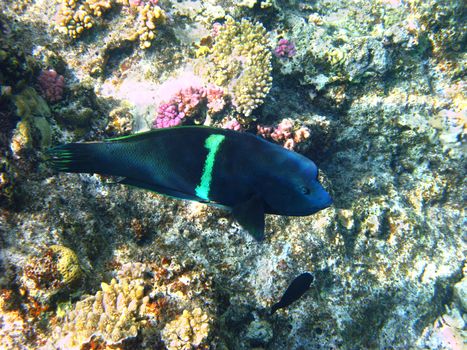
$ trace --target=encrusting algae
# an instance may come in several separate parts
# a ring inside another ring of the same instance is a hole
[[[83,276],[83,271],[78,258],[75,252],[69,248],[59,245],[52,245],[40,251],[40,255],[30,257],[26,262],[23,271],[23,275],[20,280],[22,289],[26,292],[29,297],[42,304],[47,305],[51,302],[52,297],[63,290],[72,288]]]

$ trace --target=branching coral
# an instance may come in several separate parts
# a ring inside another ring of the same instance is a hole
[[[157,25],[165,22],[166,17],[164,11],[160,7],[155,5],[151,3],[147,3],[146,5],[140,7],[139,12],[139,27],[138,32],[140,44],[140,48],[145,49],[149,48],[151,45],[151,41],[155,38],[156,32],[155,30]]]
[[[208,56],[209,65],[206,72],[209,80],[219,86],[224,87],[233,95],[232,102],[238,112],[247,116],[251,115],[252,111],[261,104],[269,91],[272,83],[271,72],[271,54],[267,46],[268,42],[265,28],[260,24],[254,24],[244,19],[240,22],[236,22],[229,16],[224,25],[220,27],[210,54]]]
[[[43,70],[38,77],[38,81],[41,92],[44,97],[50,102],[55,102],[61,100],[63,96],[63,92],[65,85],[65,81],[63,76],[59,74],[53,69]]]
[[[283,144],[284,147],[291,150],[294,149],[297,144],[302,142],[310,136],[310,132],[308,128],[304,126],[296,127],[295,128],[293,120],[285,118],[275,127],[258,125],[257,130],[259,135],[265,138],[270,138],[275,141]]]
[[[57,328],[55,337],[58,339],[56,343],[59,347],[70,349],[81,349],[82,345],[90,342],[93,336],[98,335],[106,345],[116,344],[130,338],[136,337],[139,328],[145,321],[144,315],[145,307],[150,298],[144,295],[144,281],[140,278],[133,279],[127,278],[120,278],[119,280],[113,279],[110,284],[102,283],[101,288],[96,294],[76,303],[74,309],[67,313],[62,328]]]
[[[119,346],[135,340],[136,336],[145,330],[151,329],[152,336],[162,330],[166,323],[194,302],[196,306],[194,295],[199,295],[206,290],[206,280],[202,274],[186,268],[163,258],[160,265],[153,264],[131,263],[122,266],[110,283],[102,283],[100,291],[76,303],[72,309],[65,314],[63,320],[55,329],[47,348],[74,349],[80,349],[90,347],[97,342],[100,346],[107,347]],[[208,330],[208,316],[207,311],[199,313],[196,309],[185,318],[189,323],[189,327],[194,327],[187,344],[200,344]]]
[[[157,116],[153,124],[153,128],[161,128],[170,127],[182,124],[186,117],[194,116],[207,103],[209,113],[216,113],[220,111],[224,108],[225,103],[223,90],[213,85],[210,85],[206,87],[195,87],[191,86],[180,90],[172,96],[169,102],[161,104],[158,108]]]
[[[57,16],[57,22],[59,27],[59,31],[75,39],[79,37],[86,29],[89,29],[93,27],[95,17],[101,17],[105,11],[111,8],[112,4],[112,0],[60,0],[61,4]]]

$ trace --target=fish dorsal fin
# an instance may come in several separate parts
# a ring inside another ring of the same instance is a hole
[[[255,195],[245,202],[240,203],[233,208],[232,213],[234,217],[240,224],[243,227],[258,241],[262,241],[264,238],[264,230],[265,222],[264,216],[265,216],[263,200],[259,196]]]

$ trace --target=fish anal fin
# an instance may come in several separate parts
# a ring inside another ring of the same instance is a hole
[[[240,224],[243,227],[258,241],[262,241],[264,238],[265,216],[264,205],[263,200],[259,196],[255,195],[245,202],[240,203],[233,207],[232,212],[233,216]]]
[[[119,179],[118,183],[135,187],[144,189],[164,195],[180,199],[192,200],[196,201],[200,201],[200,199],[194,195],[183,193],[163,186],[159,186],[154,184],[149,184],[144,182],[129,178],[124,178],[120,180]]]

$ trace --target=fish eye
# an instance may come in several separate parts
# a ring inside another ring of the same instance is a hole
[[[301,192],[305,195],[309,195],[310,193],[310,189],[305,186],[301,186],[300,189]]]

